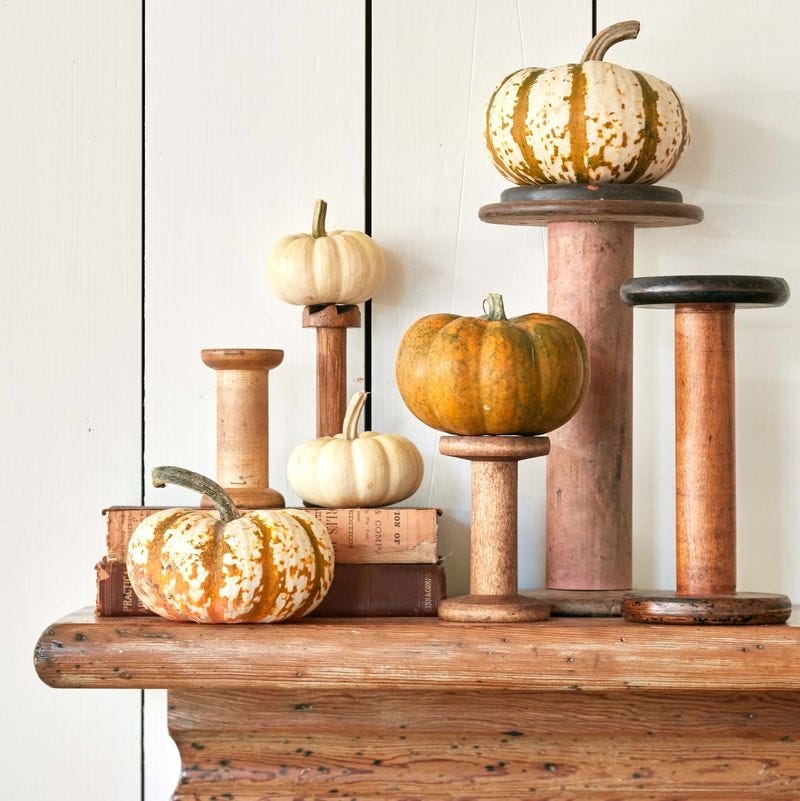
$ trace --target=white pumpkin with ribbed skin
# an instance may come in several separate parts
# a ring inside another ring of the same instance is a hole
[[[656,77],[599,60],[611,44],[637,35],[639,23],[631,21],[613,26],[601,32],[590,44],[581,63],[563,65],[551,69],[531,68],[519,70],[506,77],[494,92],[487,107],[485,133],[487,146],[495,166],[508,179],[517,184],[624,183],[654,183],[675,167],[690,139],[689,125],[683,102],[671,86]]]
[[[288,482],[294,492],[306,502],[317,506],[334,508],[387,506],[411,496],[419,488],[423,475],[423,460],[416,446],[404,436],[369,432],[356,436],[358,420],[367,395],[362,392],[353,396],[346,412],[342,433],[305,442],[297,446],[290,456],[287,471]]]
[[[277,296],[288,303],[304,306],[335,304],[358,304],[372,297],[382,284],[385,276],[385,264],[382,251],[368,235],[357,231],[339,230],[325,233],[325,215],[327,206],[323,200],[317,200],[311,234],[295,234],[284,237],[275,245],[268,258],[268,276],[272,289]]]
[[[208,495],[216,503],[225,496],[217,511],[175,508],[158,511],[144,519],[136,528],[127,546],[126,565],[131,585],[139,599],[151,611],[168,619],[206,623],[269,623],[301,617],[312,611],[325,597],[333,577],[334,553],[327,527],[303,511],[253,510],[240,515],[227,495],[214,482],[178,468],[156,468],[153,479],[189,486]]]

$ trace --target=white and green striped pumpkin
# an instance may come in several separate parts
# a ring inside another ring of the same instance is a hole
[[[614,25],[600,32],[590,43],[580,63],[564,65],[549,69],[529,68],[519,70],[506,77],[492,94],[486,113],[486,142],[495,166],[508,179],[517,184],[654,183],[675,167],[690,139],[688,119],[683,102],[671,86],[653,76],[601,61],[610,46],[622,40],[635,38],[639,30],[639,22],[629,21]]]
[[[229,497],[219,485],[203,476],[174,466],[153,469],[153,482],[157,487],[169,483],[191,488],[208,496],[217,507],[216,511],[179,508],[161,510],[145,518],[136,528],[128,544],[126,563],[131,586],[144,605],[151,611],[168,619],[206,623],[266,623],[299,618],[313,610],[325,597],[333,577],[334,553],[327,527],[302,511],[255,510],[240,514]]]

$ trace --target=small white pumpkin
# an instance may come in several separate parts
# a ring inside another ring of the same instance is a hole
[[[608,48],[617,42],[637,37],[639,22],[629,21],[613,25],[599,33],[588,46],[580,63],[563,65],[551,69],[529,68],[519,70],[506,77],[493,93],[487,107],[485,135],[487,147],[497,170],[515,184],[626,183],[654,183],[673,169],[690,140],[689,124],[683,102],[671,86],[654,76],[601,61]]]
[[[358,422],[368,393],[360,392],[352,396],[345,415],[342,433],[305,442],[297,446],[290,455],[287,472],[288,483],[296,494],[306,502],[317,506],[334,508],[385,506],[402,500],[413,494],[419,487],[423,476],[423,462],[420,452],[412,442],[402,435],[383,434],[369,431],[357,435]]]
[[[274,293],[285,302],[302,306],[312,306],[332,304],[358,304],[372,297],[382,284],[385,276],[384,254],[371,237],[359,231],[337,230],[327,234],[325,230],[325,220],[327,205],[324,200],[316,200],[311,234],[296,234],[283,237],[273,248],[268,258],[268,278]]]

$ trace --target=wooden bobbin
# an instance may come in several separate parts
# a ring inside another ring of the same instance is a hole
[[[501,194],[501,202],[481,207],[479,217],[487,223],[548,226],[548,311],[573,323],[585,337],[592,374],[588,393],[576,415],[564,426],[550,434],[552,446],[547,465],[546,591],[531,591],[551,602],[551,614],[586,616],[618,613],[624,592],[632,587],[632,313],[619,300],[619,286],[633,275],[634,228],[680,226],[699,222],[704,215],[700,207],[684,204],[679,191],[666,187],[618,184],[595,185],[524,186],[507,189]]]
[[[485,436],[442,436],[438,447],[442,454],[471,461],[471,475],[470,594],[439,602],[439,617],[444,620],[458,622],[526,622],[544,620],[549,616],[549,605],[537,599],[520,595],[518,591],[517,546],[517,512],[518,464],[520,460],[546,455],[551,445],[546,437]]]
[[[316,384],[317,402],[316,437],[332,436],[342,432],[342,426],[347,403],[347,369],[346,356],[347,328],[358,328],[361,324],[361,314],[358,305],[341,305],[330,304],[322,306],[305,306],[303,312],[303,328],[317,328],[317,361]]]
[[[232,498],[237,507],[246,509],[279,508],[285,505],[284,496],[269,487],[268,372],[282,362],[284,354],[282,350],[266,349],[205,349],[200,352],[204,364],[217,371],[216,401],[217,405],[217,481]],[[202,505],[211,505],[205,498]]]
[[[744,624],[785,623],[791,612],[791,602],[784,594],[736,593],[735,425],[734,406],[734,308],[782,306],[790,295],[784,279],[741,276],[679,276],[660,278],[642,278],[628,281],[620,292],[626,304],[675,308],[676,502],[676,542],[677,586],[675,592],[638,592],[625,595],[621,611],[625,619],[636,622],[667,623]]]

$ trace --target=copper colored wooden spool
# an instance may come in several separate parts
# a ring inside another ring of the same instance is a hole
[[[552,446],[547,465],[547,526],[546,593],[553,614],[578,615],[601,615],[618,610],[623,593],[632,587],[632,313],[619,299],[619,286],[633,276],[634,228],[680,226],[698,223],[704,217],[701,208],[683,203],[681,193],[668,187],[615,184],[596,185],[534,186],[513,187],[502,193],[501,202],[481,207],[479,217],[487,223],[548,226],[548,311],[567,320],[579,329],[587,344],[591,374],[589,390],[580,410],[566,425],[550,434]]]
[[[753,624],[786,622],[791,612],[791,602],[786,595],[761,593],[736,593],[735,429],[734,406],[734,314],[737,307],[783,306],[790,294],[784,279],[741,276],[677,276],[633,279],[622,287],[621,294],[626,304],[675,308],[676,498],[676,541],[677,587],[675,592],[638,592],[625,595],[621,612],[627,620],[638,622],[671,623]]]
[[[283,350],[265,349],[205,349],[200,353],[204,364],[217,371],[217,481],[240,508],[277,508],[285,506],[284,496],[269,487],[268,372],[281,363],[284,355]],[[210,505],[205,498],[204,505]]]
[[[459,622],[528,622],[546,619],[549,615],[549,605],[535,598],[520,595],[518,591],[517,546],[517,510],[518,464],[520,460],[547,455],[550,445],[547,437],[488,436],[443,436],[438,444],[443,455],[470,460],[471,466],[470,594],[439,602],[439,617],[444,620]]]
[[[335,435],[342,432],[342,426],[347,403],[347,378],[346,355],[347,328],[358,328],[361,324],[361,314],[358,305],[341,305],[330,304],[321,306],[305,306],[303,312],[303,328],[317,328],[317,350],[316,395],[317,403],[316,434],[317,438]]]

